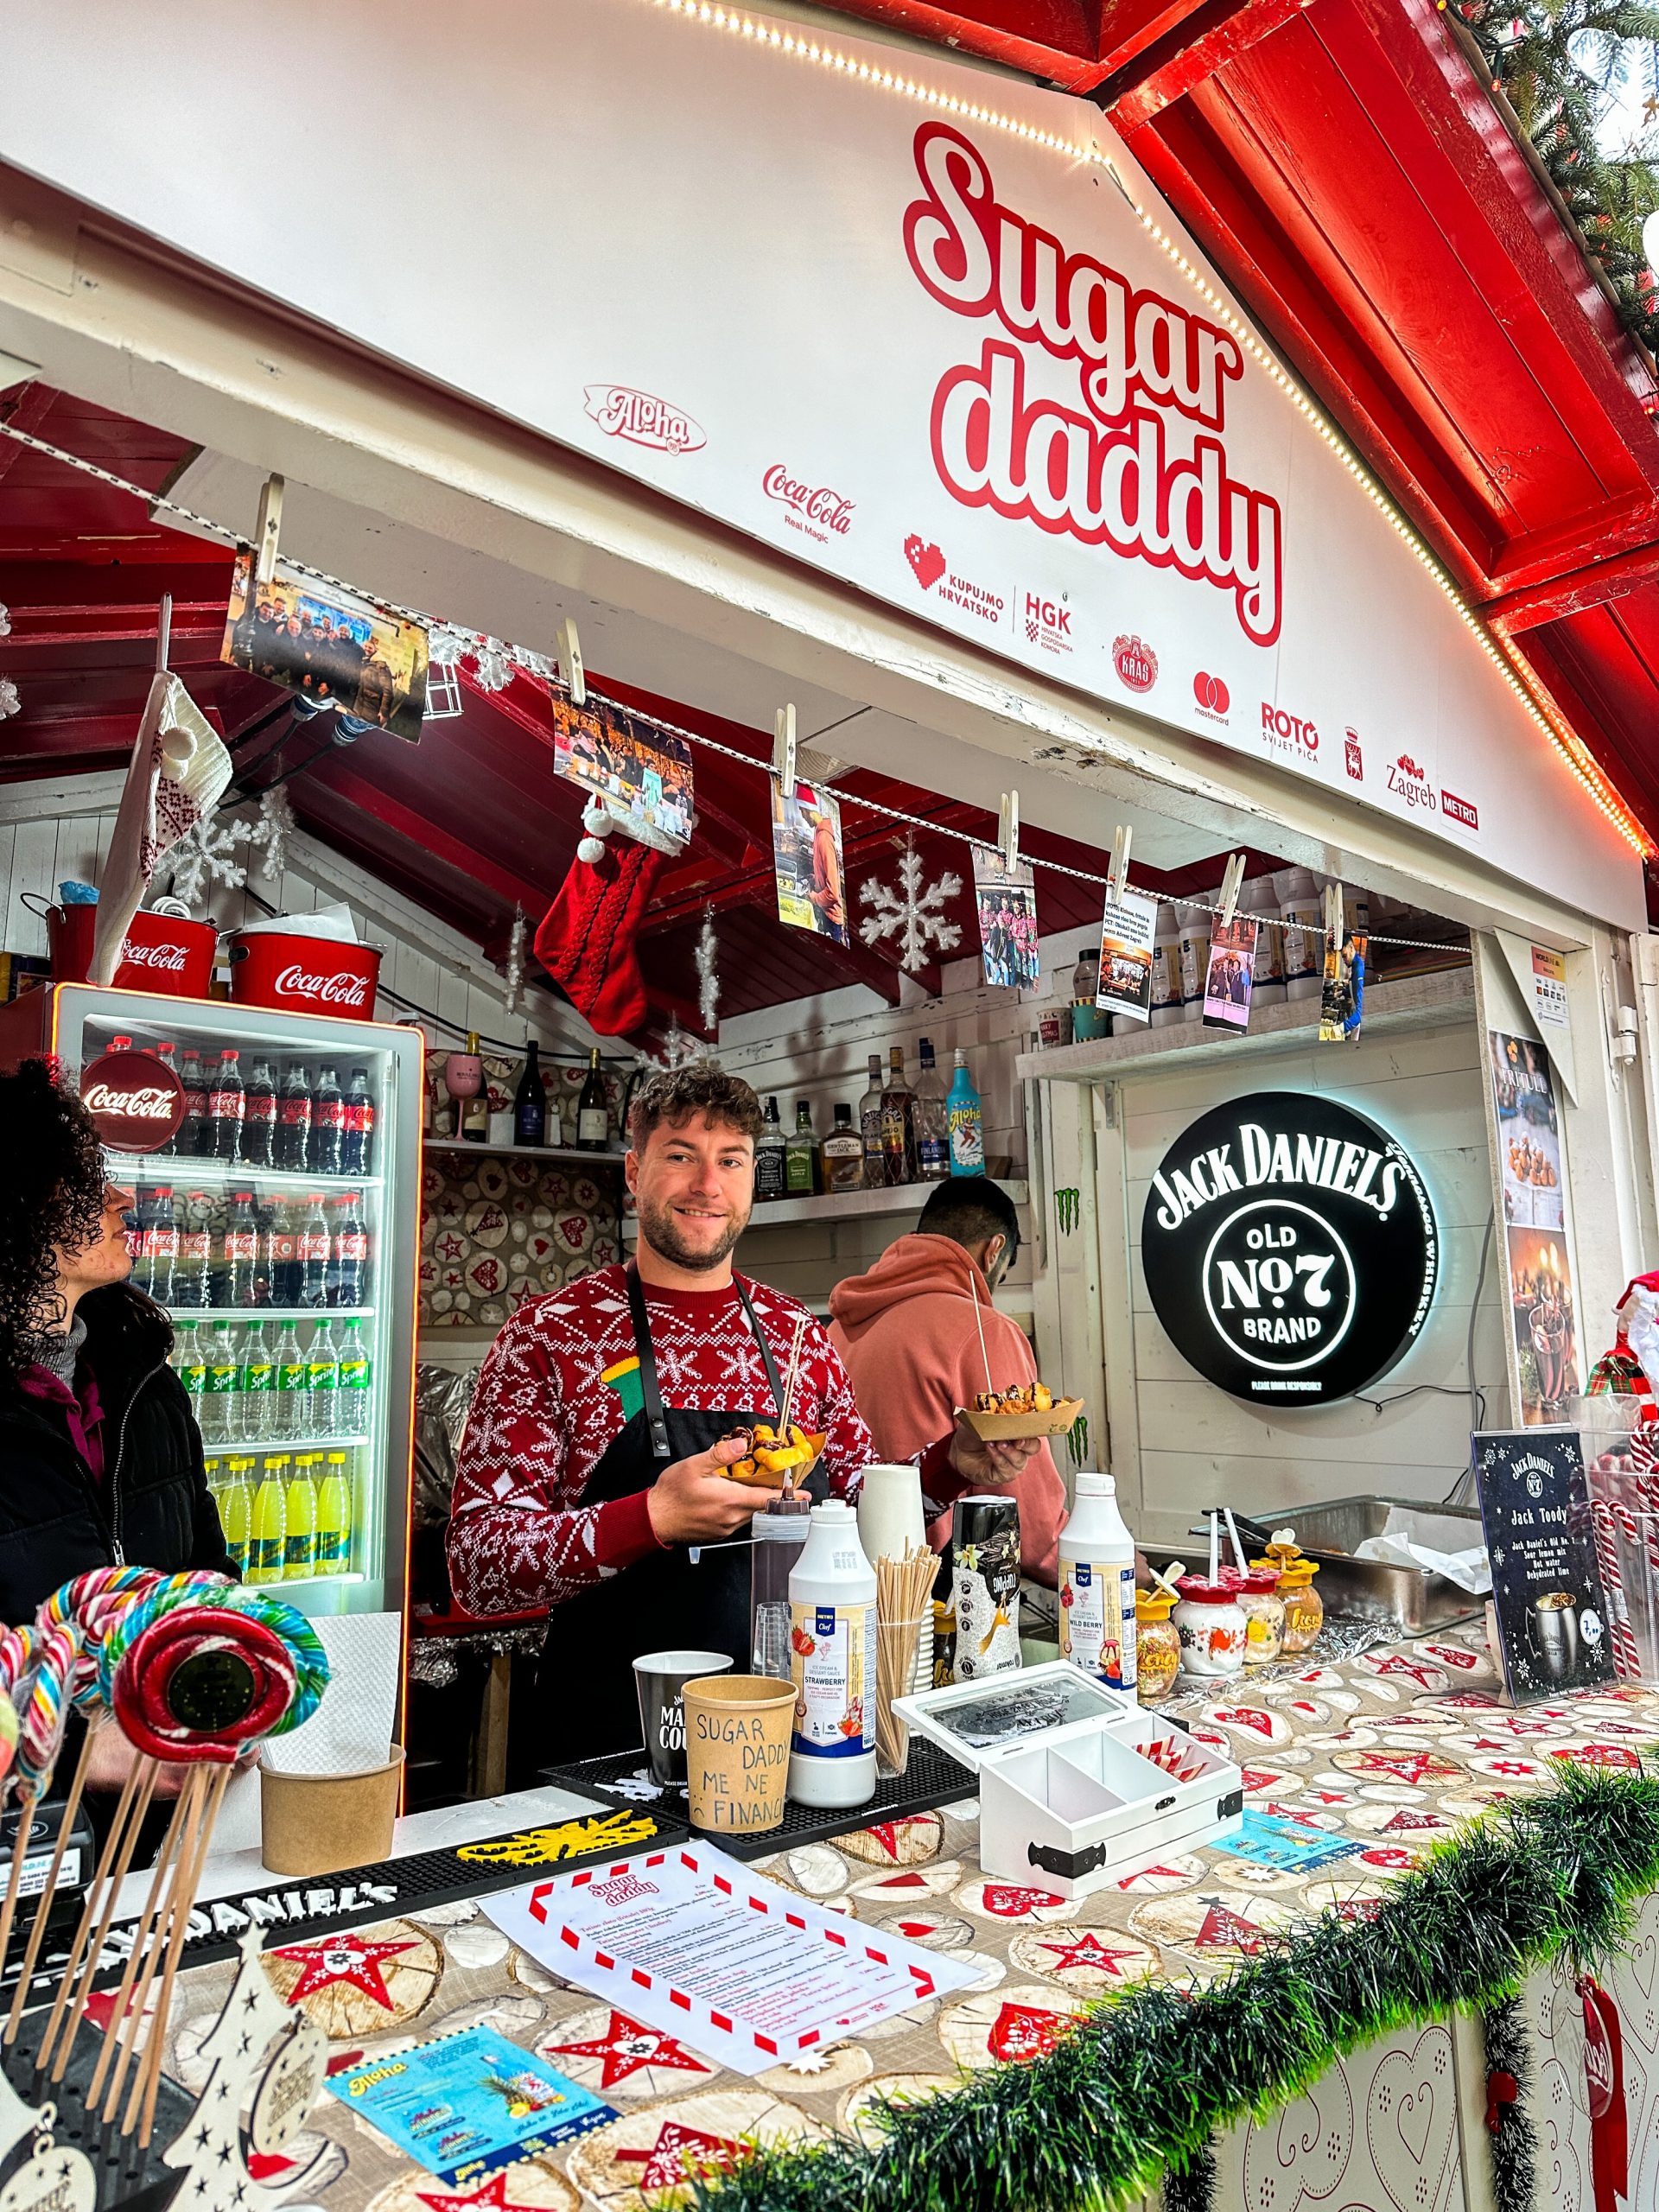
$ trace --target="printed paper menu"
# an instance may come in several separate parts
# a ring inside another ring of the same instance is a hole
[[[748,2075],[976,1980],[973,1967],[823,1910],[747,1869],[711,1846],[690,1845],[526,1886],[484,1901],[485,1912],[513,1942],[563,1978],[625,2008],[633,2018],[671,2031],[719,2063]]]

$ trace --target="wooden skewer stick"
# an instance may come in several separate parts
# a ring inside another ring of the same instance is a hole
[[[35,1811],[40,1797],[40,1785],[25,1789],[21,1795],[17,1827],[3,1904],[0,1909],[0,1970],[3,1970],[21,1891],[22,1872],[33,1826]]]
[[[142,2109],[138,2121],[139,2147],[149,2148],[159,2091],[166,2036],[165,2031],[175,1980],[188,1938],[188,1927],[214,1828],[234,1767],[227,1763],[216,1769],[206,1792],[205,1809],[190,1866],[181,1876],[167,1940],[165,1965],[150,2034],[140,2074],[136,2076],[123,2132],[130,2134],[142,2092]]]
[[[36,2071],[44,2070],[70,2002],[70,1994],[91,1940],[99,1894],[108,1881],[144,1769],[149,1768],[153,1786],[154,1762],[140,1759],[130,1765],[83,1906],[68,1960],[35,2061]],[[98,1958],[112,1911],[114,1897],[124,1876],[131,1848],[130,1838],[119,1871],[107,1891],[105,1914],[91,1955]],[[61,2079],[61,2064],[54,2079]]]
[[[112,2023],[113,2065],[102,2111],[105,2121],[114,2121],[119,2109],[122,2089],[144,2026],[149,1997],[166,1945],[166,1937],[182,1877],[194,1854],[207,1778],[204,1769],[193,1766],[175,1809],[163,1855],[171,1861],[166,1892],[149,1937],[143,1948],[143,1963],[128,2005],[118,2010]],[[156,2023],[150,2022],[151,2032],[158,2032]],[[95,2083],[88,2103],[97,2096]]]
[[[791,1446],[791,1416],[808,1314],[804,1311],[797,1317],[785,1375],[779,1417],[780,1441],[786,1449]],[[791,1465],[785,1469],[785,1496],[793,1496],[795,1490],[795,1468]]]
[[[134,1941],[116,1996],[110,2024],[86,2096],[89,2110],[97,2105],[118,2044],[135,1982],[149,1945],[170,1872],[180,1831],[179,1807],[176,1803],[156,1860],[146,1902],[135,1930]]]
[[[89,1726],[84,1733],[82,1745],[60,1824],[55,1847],[43,1889],[39,1895],[20,1971],[20,1976],[4,2031],[3,2042],[7,2047],[15,2044],[38,1959],[72,1829],[79,1808],[90,1759],[92,1732]]]

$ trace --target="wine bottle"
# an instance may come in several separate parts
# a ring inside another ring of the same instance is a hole
[[[596,1151],[605,1149],[608,1128],[608,1114],[603,1082],[600,1071],[600,1052],[596,1046],[590,1051],[588,1071],[578,1096],[576,1142],[579,1148]]]
[[[524,1065],[514,1101],[514,1142],[523,1146],[543,1146],[546,1140],[546,1090],[539,1068],[537,1041],[532,1038],[526,1040]]]
[[[479,1092],[461,1102],[457,1134],[465,1141],[482,1145],[488,1141],[489,1104],[488,1076],[481,1071]],[[479,1052],[479,1034],[468,1032],[467,1045],[467,1054],[477,1058]]]

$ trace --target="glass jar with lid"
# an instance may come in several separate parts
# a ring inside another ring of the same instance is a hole
[[[1137,1695],[1143,1707],[1159,1704],[1173,1688],[1181,1667],[1181,1642],[1170,1614],[1176,1599],[1167,1591],[1157,1588],[1137,1591],[1135,1599],[1137,1657]]]
[[[1236,1592],[1225,1581],[1193,1574],[1177,1578],[1178,1600],[1173,1608],[1173,1621],[1179,1638],[1184,1671],[1202,1677],[1230,1677],[1241,1672],[1244,1662],[1245,1620]]]
[[[1284,1602],[1285,1616],[1282,1648],[1284,1656],[1292,1656],[1306,1651],[1314,1643],[1325,1621],[1323,1602],[1312,1580],[1319,1570],[1318,1563],[1306,1558],[1288,1529],[1276,1532],[1264,1559],[1249,1562],[1252,1572],[1278,1571],[1277,1594]]]
[[[1248,1667],[1270,1663],[1280,1659],[1284,1648],[1287,1612],[1286,1602],[1279,1593],[1281,1577],[1277,1568],[1254,1565],[1249,1572],[1237,1579],[1239,1603],[1245,1618],[1246,1630],[1244,1664]]]

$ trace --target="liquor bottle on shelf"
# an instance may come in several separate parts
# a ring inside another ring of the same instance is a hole
[[[248,1324],[242,1344],[240,1385],[237,1406],[238,1436],[242,1442],[264,1445],[272,1440],[275,1389],[275,1355],[266,1324],[257,1320]]]
[[[914,1092],[914,1115],[917,1160],[919,1179],[925,1182],[946,1179],[950,1173],[949,1133],[944,1087],[936,1070],[933,1048],[931,1039],[925,1038],[919,1043],[920,1071]]]
[[[275,1166],[284,1172],[301,1173],[306,1169],[310,1147],[312,1105],[308,1073],[302,1063],[290,1063],[284,1074],[279,1103],[275,1149]]]
[[[312,1578],[316,1571],[318,1497],[314,1472],[321,1454],[308,1453],[297,1456],[285,1489],[284,1556],[283,1580],[293,1580]]]
[[[212,1205],[209,1194],[197,1191],[186,1192],[175,1200],[178,1236],[178,1255],[174,1266],[172,1295],[169,1304],[174,1311],[202,1309],[210,1304],[212,1235]]]
[[[892,1187],[917,1180],[914,1095],[904,1077],[904,1057],[901,1046],[889,1048],[889,1069],[882,1096],[882,1141],[885,1182]]]
[[[247,1455],[237,1455],[226,1460],[226,1477],[217,1502],[226,1547],[240,1574],[247,1574],[254,1497],[251,1478],[252,1459]]]
[[[864,1151],[861,1135],[853,1128],[851,1106],[843,1101],[834,1105],[834,1129],[824,1140],[822,1150],[822,1186],[826,1192],[839,1194],[861,1190],[864,1181]]]
[[[342,1173],[366,1178],[372,1172],[376,1109],[365,1068],[353,1067],[346,1098],[342,1147]]]
[[[312,1098],[309,1149],[307,1165],[312,1173],[335,1177],[342,1172],[345,1114],[345,1101],[335,1066],[323,1065]]]
[[[762,1132],[755,1150],[753,1194],[757,1203],[784,1198],[787,1187],[787,1143],[779,1121],[776,1096],[768,1096],[765,1104]]]
[[[337,1433],[340,1371],[339,1355],[326,1318],[319,1319],[307,1351],[306,1433],[309,1437],[326,1438]]]
[[[532,1038],[526,1039],[524,1067],[515,1095],[513,1141],[516,1145],[541,1147],[546,1142],[547,1120],[546,1086],[539,1069],[537,1040]]]
[[[177,1047],[175,1042],[168,1040],[157,1041],[152,1049],[156,1057],[174,1074],[178,1074],[176,1061]],[[159,1154],[175,1154],[180,1148],[180,1132],[175,1132],[156,1148]]]
[[[581,1149],[602,1150],[606,1146],[608,1131],[608,1115],[598,1047],[590,1051],[588,1071],[578,1096],[576,1146]]]
[[[207,1080],[198,1048],[186,1047],[180,1077],[184,1092],[184,1116],[173,1147],[180,1156],[205,1157],[210,1150]]]
[[[308,1375],[307,1360],[299,1342],[296,1321],[287,1319],[280,1323],[274,1355],[274,1385],[271,1436],[276,1440],[291,1440],[305,1434]]]
[[[239,1159],[245,1107],[245,1096],[239,1065],[239,1050],[227,1047],[221,1052],[208,1097],[210,1156],[232,1163]]]
[[[220,1280],[217,1302],[224,1306],[245,1307],[254,1304],[254,1290],[258,1256],[258,1232],[251,1190],[240,1190],[232,1194],[231,1209],[223,1234]]]
[[[812,1124],[810,1100],[799,1097],[796,1103],[797,1119],[795,1130],[785,1146],[785,1192],[790,1198],[815,1195],[818,1190],[817,1137]]]
[[[173,1275],[179,1253],[179,1235],[175,1215],[173,1192],[170,1185],[157,1186],[153,1192],[146,1238],[149,1252],[149,1263],[144,1287],[150,1296],[165,1307],[173,1303]]]
[[[288,1454],[276,1454],[265,1457],[252,1501],[246,1580],[256,1585],[282,1580],[285,1564],[286,1505],[285,1492],[289,1461]]]
[[[947,1103],[950,1147],[950,1172],[953,1176],[984,1175],[985,1165],[982,1102],[969,1074],[966,1051],[958,1047],[955,1052],[955,1072]]]
[[[206,1355],[199,1338],[198,1325],[192,1320],[182,1325],[178,1331],[172,1360],[200,1430],[202,1424],[202,1403],[207,1384]]]
[[[206,1345],[207,1376],[200,1416],[204,1444],[216,1447],[225,1446],[237,1440],[240,1428],[236,1401],[240,1378],[240,1364],[236,1344],[228,1322],[221,1319],[213,1328]]]
[[[349,1565],[354,1514],[354,1490],[350,1454],[342,1450],[331,1450],[326,1454],[326,1470],[318,1494],[316,1552],[318,1573],[324,1574],[345,1573]]]
[[[886,1173],[882,1140],[882,1070],[879,1053],[870,1053],[868,1061],[868,1084],[860,1102],[858,1117],[862,1151],[862,1187],[877,1189],[885,1185]]]
[[[368,1433],[372,1364],[363,1337],[361,1321],[354,1317],[346,1319],[340,1325],[335,1433],[359,1438]]]
[[[245,1090],[241,1159],[249,1166],[270,1168],[275,1165],[276,1093],[269,1058],[262,1057],[255,1064]]]
[[[317,1192],[302,1203],[302,1218],[297,1238],[297,1297],[291,1302],[308,1306],[323,1306],[327,1301],[327,1279],[330,1254],[330,1236],[322,1193]]]
[[[368,1238],[359,1192],[346,1192],[334,1202],[333,1261],[330,1274],[331,1305],[353,1308],[366,1304]]]

